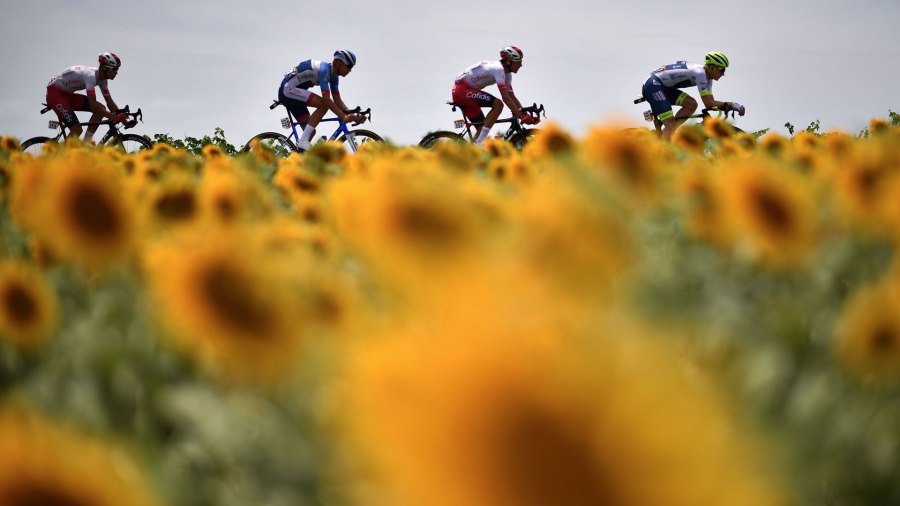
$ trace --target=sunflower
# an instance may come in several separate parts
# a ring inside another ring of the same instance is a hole
[[[539,159],[565,156],[574,153],[576,147],[576,143],[573,137],[555,122],[550,122],[538,129],[525,147],[523,152],[526,157],[533,159]]]
[[[751,435],[730,421],[725,406],[707,384],[687,381],[673,357],[641,338],[609,327],[602,351],[579,347],[571,348],[537,346],[528,330],[507,328],[488,306],[479,319],[459,318],[451,310],[440,326],[408,324],[386,330],[383,339],[367,340],[351,352],[342,381],[341,413],[349,454],[363,461],[347,463],[365,469],[365,476],[344,476],[359,485],[358,504],[413,504],[421,506],[472,506],[607,505],[630,506],[661,504],[680,506],[704,504],[754,505],[782,505],[779,494],[765,476]]]
[[[605,128],[592,128],[587,134],[584,144],[584,149],[589,163],[610,171],[614,176],[618,183],[624,184],[626,188],[639,194],[648,195],[654,193],[658,184],[660,168],[656,161],[658,152],[650,137],[634,135],[617,129]]]
[[[123,193],[123,181],[117,168],[111,165],[104,159],[88,151],[76,150],[67,152],[52,162],[43,176],[46,186],[35,205],[38,220],[30,224],[32,229],[52,250],[65,259],[70,259],[90,267],[100,267],[114,263],[126,257],[132,250],[135,237],[134,212]]]
[[[700,163],[691,164],[679,177],[678,188],[684,201],[685,213],[685,227],[691,236],[719,246],[726,246],[728,242],[730,229],[727,225],[724,209],[723,196],[719,190],[719,182],[713,171],[708,165]]]
[[[895,382],[900,380],[900,292],[895,282],[884,283],[862,290],[853,297],[844,309],[836,330],[835,349],[838,358],[849,370],[860,378],[883,382]]]
[[[726,122],[723,118],[717,117],[709,117],[704,121],[703,126],[706,136],[712,139],[726,139],[733,136],[734,132],[730,124]]]
[[[202,148],[201,152],[204,157],[208,159],[216,158],[224,156],[224,154],[220,147],[214,144],[208,144]]]
[[[705,133],[701,127],[692,125],[684,125],[675,132],[672,138],[673,143],[683,149],[689,152],[698,153],[702,152],[705,147],[706,141]]]
[[[870,133],[874,136],[880,136],[889,133],[891,128],[889,123],[882,118],[872,118],[869,123],[868,128]]]
[[[159,308],[159,317],[172,331],[182,347],[195,355],[200,363],[213,374],[240,382],[267,384],[286,378],[292,370],[303,342],[304,315],[296,299],[290,273],[296,266],[287,266],[279,255],[265,254],[255,242],[239,230],[199,230],[186,231],[173,240],[149,248],[145,263],[150,276],[150,285]]]
[[[882,217],[883,209],[890,190],[898,179],[898,172],[892,169],[872,149],[861,151],[844,162],[834,176],[834,187],[835,197],[841,208],[847,221],[862,230],[870,232],[879,232],[883,229],[884,221]]]
[[[762,151],[774,157],[779,157],[786,152],[790,144],[785,138],[778,134],[773,132],[765,134],[759,141],[758,144]]]
[[[57,303],[55,295],[49,284],[34,267],[18,261],[4,260],[0,263],[0,335],[17,348],[24,350],[35,348],[53,331],[57,321]]]
[[[150,186],[142,204],[145,224],[158,227],[167,227],[189,223],[195,220],[199,214],[198,192],[196,183],[189,177],[179,174],[172,174],[171,176]]]
[[[390,160],[373,165],[372,177],[367,179],[351,178],[336,182],[331,193],[337,228],[344,238],[372,260],[384,266],[407,266],[412,268],[455,260],[472,251],[472,247],[479,244],[483,224],[456,188],[460,184],[454,174],[407,164],[396,166]]]
[[[11,152],[19,151],[21,147],[17,139],[11,136],[5,136],[0,137],[0,150],[4,151]]]
[[[0,411],[0,481],[0,504],[7,506],[48,505],[83,506],[117,506],[125,504],[136,506],[151,506],[158,503],[146,481],[125,455],[96,440],[90,439],[72,429],[46,421],[33,414],[6,409]]]
[[[513,220],[516,225],[512,258],[529,265],[563,290],[584,290],[584,296],[603,296],[634,262],[634,240],[629,229],[606,202],[598,190],[561,177],[553,179],[543,179],[526,188],[513,211]]]
[[[777,166],[768,166],[761,160],[752,160],[730,167],[728,177],[722,179],[723,200],[728,222],[732,226],[737,246],[759,259],[777,265],[790,266],[804,263],[816,244],[816,208],[808,182]]]

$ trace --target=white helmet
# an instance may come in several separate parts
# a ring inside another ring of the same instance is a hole
[[[522,50],[517,47],[513,46],[508,46],[500,49],[500,55],[501,59],[505,59],[513,62],[517,62],[522,60],[523,56]]]
[[[98,55],[98,61],[100,65],[104,65],[111,69],[118,69],[121,65],[121,60],[115,53],[106,52]]]

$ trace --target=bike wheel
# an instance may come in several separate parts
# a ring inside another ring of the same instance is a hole
[[[113,147],[127,153],[135,153],[142,150],[151,149],[153,145],[151,141],[142,135],[134,134],[124,134],[119,137],[112,137],[106,142],[106,146]]]
[[[352,153],[355,153],[353,146],[355,144],[357,152],[363,145],[372,142],[379,143],[384,141],[379,135],[371,131],[363,129],[358,129],[350,131],[350,136],[352,136],[354,142],[350,143],[347,135],[342,136],[338,141],[344,144],[345,148]]]
[[[464,137],[456,132],[448,131],[439,131],[430,133],[423,138],[418,145],[420,147],[426,149],[434,149],[438,144],[449,142],[464,142]]]
[[[36,156],[38,156],[44,153],[45,145],[51,142],[55,142],[55,140],[47,137],[33,137],[22,142],[21,146],[21,150],[26,153]]]
[[[510,143],[514,145],[517,149],[521,150],[528,143],[531,138],[539,129],[525,129],[523,132],[519,133],[518,132],[510,139]]]
[[[278,158],[287,157],[293,152],[297,152],[298,148],[289,138],[281,134],[273,132],[265,132],[257,135],[252,138],[245,144],[241,150],[242,153],[247,153],[262,149],[266,149],[270,151]]]

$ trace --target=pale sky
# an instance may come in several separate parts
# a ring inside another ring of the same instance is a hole
[[[98,52],[116,52],[123,60],[122,70],[109,89],[118,104],[143,108],[145,123],[134,129],[136,133],[202,137],[220,126],[233,144],[241,145],[258,131],[279,131],[283,110],[269,111],[284,73],[303,59],[330,60],[335,48],[350,49],[358,55],[358,65],[341,83],[342,96],[350,106],[372,107],[374,122],[365,126],[400,144],[414,144],[430,130],[450,128],[459,115],[446,106],[455,75],[477,61],[496,59],[502,45],[516,45],[525,52],[524,64],[512,84],[522,104],[545,103],[548,117],[579,136],[593,124],[622,120],[641,125],[646,104],[633,105],[650,70],[681,59],[701,63],[706,51],[723,51],[732,63],[726,75],[712,87],[716,98],[744,103],[748,114],[736,124],[747,131],[769,127],[784,134],[787,120],[801,128],[819,118],[823,128],[857,133],[873,117],[886,117],[889,109],[900,112],[900,0],[769,0],[671,1],[541,0],[449,2],[346,0],[336,2],[201,0],[110,1],[106,0],[0,0],[0,68],[6,68],[0,99],[0,133],[23,138],[51,133],[45,126],[52,114],[39,115],[49,79],[70,65],[95,65]],[[499,97],[495,86],[485,90]],[[685,90],[698,99],[696,88]]]

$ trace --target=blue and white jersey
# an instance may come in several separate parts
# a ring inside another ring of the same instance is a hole
[[[314,60],[307,60],[301,62],[289,72],[285,76],[283,83],[283,88],[309,88],[313,86],[319,86],[323,93],[333,92],[338,93],[338,88],[339,76],[332,74],[332,64],[329,62],[325,62]]]
[[[693,86],[697,86],[701,97],[712,94],[712,82],[706,75],[705,69],[703,65],[694,64],[684,61],[677,61],[676,63],[657,68],[650,74],[659,80],[663,86],[670,88],[684,88]]]

